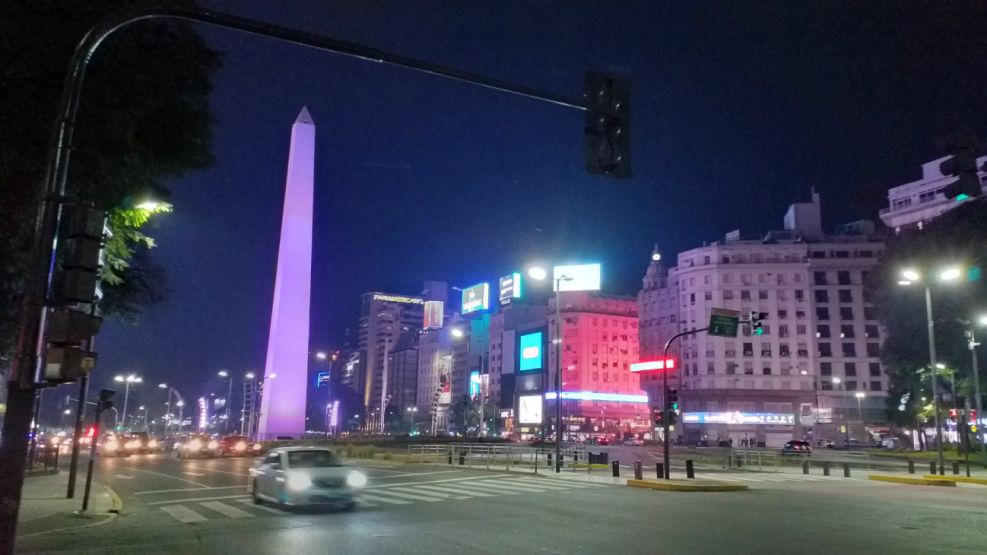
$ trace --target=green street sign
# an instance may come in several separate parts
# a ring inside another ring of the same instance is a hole
[[[740,312],[733,310],[715,308],[711,310],[709,323],[707,331],[708,335],[726,337],[737,337],[738,326],[740,319]]]

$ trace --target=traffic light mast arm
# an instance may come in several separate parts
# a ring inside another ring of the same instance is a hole
[[[669,479],[670,459],[670,419],[667,412],[670,407],[668,405],[668,394],[669,390],[668,379],[669,372],[666,368],[662,375],[662,410],[665,414],[663,420],[663,451],[664,479]],[[698,328],[677,333],[668,339],[664,346],[662,360],[668,360],[668,352],[674,340],[684,336],[697,334],[708,330],[708,328]]]

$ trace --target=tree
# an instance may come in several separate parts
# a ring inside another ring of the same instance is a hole
[[[924,270],[932,291],[937,359],[957,374],[957,396],[972,395],[967,376],[971,375],[970,357],[964,332],[969,322],[979,313],[987,311],[987,283],[980,276],[980,270],[987,265],[987,199],[968,200],[924,226],[924,230],[911,230],[890,241],[885,252],[881,272],[873,276],[870,285],[877,313],[884,326],[886,335],[882,351],[882,359],[891,381],[887,408],[890,422],[904,426],[911,426],[924,415],[922,396],[932,403],[924,293],[924,285],[920,283],[908,286],[898,285],[902,269],[912,267]],[[961,279],[948,284],[937,281],[938,271],[948,265],[957,265],[967,270]],[[941,395],[949,392],[949,372],[936,371],[937,384]],[[909,396],[903,410],[899,410],[901,398],[906,392]]]
[[[139,314],[142,307],[160,300],[164,293],[163,270],[154,264],[148,252],[154,241],[140,231],[150,213],[131,204],[133,198],[150,187],[166,193],[162,182],[211,165],[211,129],[213,121],[208,103],[212,76],[220,66],[220,58],[190,26],[169,19],[137,23],[112,35],[94,56],[82,94],[69,177],[71,200],[85,202],[110,211],[110,225],[116,235],[107,252],[109,263],[104,272],[104,312],[131,318]],[[10,353],[13,343],[29,247],[45,168],[48,140],[71,54],[86,31],[104,17],[136,3],[129,0],[90,0],[86,2],[62,2],[55,0],[14,0],[6,3],[0,21],[0,161],[0,315],[0,360]]]

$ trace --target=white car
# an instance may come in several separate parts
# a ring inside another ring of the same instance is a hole
[[[343,464],[333,451],[322,447],[297,446],[274,448],[251,471],[252,477],[249,490],[256,504],[266,501],[283,505],[300,506],[329,505],[340,506],[348,511],[355,506],[354,492],[367,484],[366,475]]]

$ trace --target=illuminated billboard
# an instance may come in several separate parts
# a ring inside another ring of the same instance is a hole
[[[462,289],[462,305],[461,314],[465,315],[480,310],[485,310],[489,308],[489,283],[481,283]]]
[[[669,358],[664,360],[644,361],[630,364],[630,372],[641,372],[670,369],[671,370],[675,368],[675,358]]]
[[[443,327],[444,319],[444,301],[427,301],[424,303],[423,322],[423,329],[439,329]]]
[[[598,262],[594,264],[572,265],[555,266],[553,269],[553,288],[558,284],[558,290],[563,292],[568,291],[595,291],[601,289],[601,266]]]
[[[520,273],[515,272],[507,276],[499,278],[499,301],[501,305],[505,305],[509,304],[515,299],[519,299],[522,295],[522,278]]]
[[[764,413],[742,412],[683,412],[682,417],[682,423],[709,424],[759,425],[770,425],[793,426],[795,422],[795,415],[791,413]]]
[[[481,389],[481,378],[479,370],[475,370],[470,373],[469,388],[469,395],[471,399],[476,399],[479,397]]]
[[[444,375],[440,379],[440,383],[439,394],[437,402],[440,405],[447,405],[451,404],[451,384]]]
[[[519,424],[542,424],[542,416],[543,400],[540,394],[520,396],[518,399],[519,403]]]
[[[543,331],[537,331],[524,334],[520,336],[518,349],[519,371],[521,372],[543,370]]]

